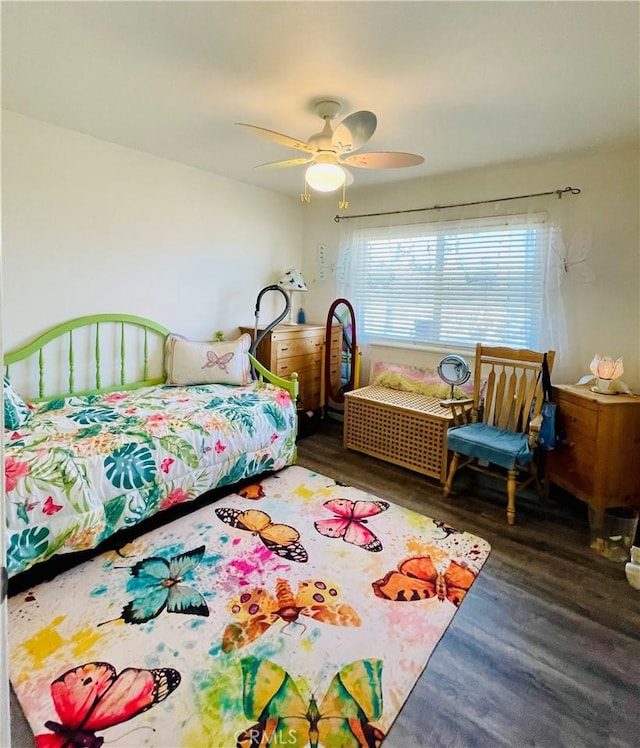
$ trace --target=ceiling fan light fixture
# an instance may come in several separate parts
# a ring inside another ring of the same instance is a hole
[[[338,165],[334,163],[315,163],[307,168],[305,175],[306,183],[313,189],[322,192],[330,192],[339,189],[345,183],[346,177],[346,172]]]
[[[350,167],[366,169],[394,169],[420,165],[424,160],[423,156],[401,152],[379,152],[357,153],[374,134],[377,126],[377,117],[373,112],[366,110],[357,111],[349,115],[332,129],[331,122],[341,109],[340,103],[334,100],[322,100],[315,102],[316,113],[325,121],[323,129],[311,136],[307,143],[278,132],[244,123],[236,123],[277,144],[305,152],[306,156],[261,164],[258,168],[275,168],[308,165],[305,171],[305,185],[301,197],[303,202],[311,201],[307,189],[328,193],[343,189],[340,207],[346,207],[347,203],[343,188],[353,183]]]

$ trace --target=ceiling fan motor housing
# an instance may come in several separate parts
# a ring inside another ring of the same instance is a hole
[[[332,150],[332,142],[333,132],[330,124],[330,120],[326,118],[323,130],[311,136],[308,141],[308,144],[319,151],[328,151]]]
[[[340,112],[341,106],[339,102],[332,100],[323,100],[316,103],[315,106],[316,111],[319,117],[323,119],[327,118],[332,119]]]

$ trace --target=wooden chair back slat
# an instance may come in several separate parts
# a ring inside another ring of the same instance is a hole
[[[480,388],[475,397],[476,407],[481,407],[483,414],[482,422],[490,423],[493,416],[491,407],[494,400],[495,382],[495,371],[492,369],[489,374],[483,392]],[[476,376],[475,380],[481,384],[480,371],[480,367],[477,367]]]
[[[508,416],[507,410],[505,408],[505,395],[506,377],[504,369],[499,367],[498,370],[497,381],[497,385],[494,397],[493,408],[493,419],[491,423],[494,425],[499,426],[503,423]]]
[[[484,346],[478,342],[476,349],[473,407],[483,413],[482,419],[485,423],[516,432],[523,433],[528,431],[530,419],[540,412],[543,397],[541,372],[543,357],[543,353],[525,349],[512,349],[502,346],[498,347]],[[553,366],[555,353],[551,350],[547,355],[549,369]]]
[[[527,383],[527,376],[523,373],[517,380],[517,391],[515,395],[515,411],[517,415],[517,422],[513,425],[513,430],[523,432],[526,428],[527,416],[528,410],[525,412],[525,406]]]

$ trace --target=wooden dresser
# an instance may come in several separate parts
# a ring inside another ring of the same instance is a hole
[[[608,507],[624,505],[640,505],[640,397],[621,395],[605,395],[591,392],[589,388],[572,385],[555,385],[553,389],[553,398],[557,405],[557,423],[559,432],[565,432],[564,441],[546,455],[546,481],[562,487],[600,512]]]
[[[272,329],[262,340],[256,352],[256,358],[278,376],[289,377],[293,372],[297,372],[299,380],[299,396],[304,410],[315,410],[322,407],[324,394],[323,389],[325,341],[325,325],[303,324],[289,325],[281,324]],[[336,324],[332,329],[332,340],[330,348],[332,352],[331,379],[335,386],[339,387],[340,379],[340,361],[337,352],[341,346],[342,327]],[[249,333],[253,339],[254,327],[240,327],[241,333]],[[258,328],[258,335],[262,332],[264,328]]]

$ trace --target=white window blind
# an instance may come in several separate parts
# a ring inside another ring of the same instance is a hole
[[[359,229],[355,232],[350,249],[350,278],[348,283],[358,316],[359,330],[365,339],[376,339],[465,346],[474,346],[476,342],[534,348],[539,344],[543,308],[544,282],[547,245],[545,216],[539,214],[474,220]]]

